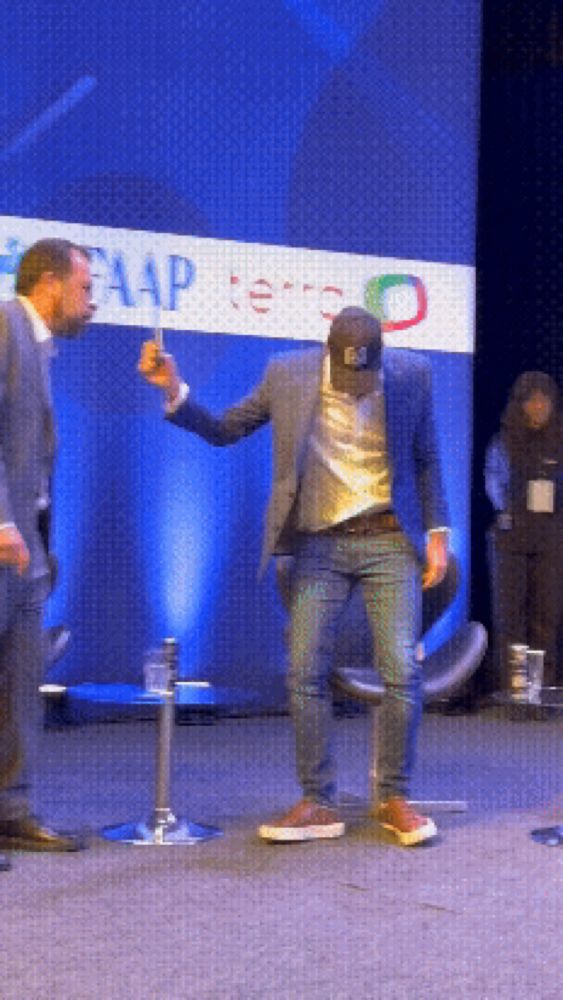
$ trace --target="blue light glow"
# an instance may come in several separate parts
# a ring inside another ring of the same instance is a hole
[[[97,81],[93,76],[84,76],[79,79],[53,103],[48,107],[12,140],[0,153],[0,162],[6,160],[27,148],[37,138],[46,131],[59,119],[68,113],[96,87]]]

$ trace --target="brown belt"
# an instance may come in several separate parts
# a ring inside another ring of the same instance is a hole
[[[400,525],[395,513],[384,511],[386,512],[373,512],[359,515],[341,522],[323,530],[322,534],[352,534],[363,535],[379,530],[400,530]]]

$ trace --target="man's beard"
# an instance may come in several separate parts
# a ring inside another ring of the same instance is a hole
[[[71,339],[77,337],[81,333],[85,326],[87,321],[82,317],[69,317],[62,314],[55,317],[54,326],[54,331],[55,335]]]

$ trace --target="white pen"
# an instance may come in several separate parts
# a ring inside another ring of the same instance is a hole
[[[158,350],[157,363],[158,365],[162,364],[167,355],[165,349],[163,331],[162,326],[157,326],[154,330],[153,338],[156,344]]]

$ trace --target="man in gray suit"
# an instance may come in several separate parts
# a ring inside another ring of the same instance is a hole
[[[50,502],[49,492],[55,447],[54,423],[49,380],[49,356],[53,350],[53,335],[73,339],[92,318],[95,309],[91,299],[92,286],[88,253],[83,248],[63,239],[42,239],[30,247],[21,259],[16,282],[16,298],[0,305],[0,850],[62,851],[75,850],[80,846],[75,837],[64,836],[41,825],[34,815],[31,799],[31,784],[42,720],[39,690],[43,667],[42,611],[50,589],[50,563],[39,527],[40,518],[45,522]]]
[[[170,357],[160,354],[154,341],[144,344],[138,369],[147,380],[165,391],[169,420],[216,445],[231,444],[272,421],[275,455],[274,482],[267,516],[261,569],[273,554],[293,556],[290,602],[290,664],[289,687],[296,738],[297,770],[304,797],[286,815],[258,829],[264,840],[288,842],[337,837],[344,833],[344,824],[337,810],[335,771],[331,746],[331,705],[329,681],[335,634],[342,612],[356,586],[361,588],[372,632],[377,666],[385,686],[379,726],[377,820],[404,845],[413,845],[436,835],[432,819],[418,815],[407,800],[421,710],[421,667],[415,652],[420,630],[421,588],[434,586],[444,578],[448,559],[448,516],[443,491],[433,419],[430,368],[425,359],[410,351],[382,348],[381,324],[366,310],[349,306],[333,319],[326,348],[295,351],[272,358],[261,383],[247,397],[217,418],[195,402]]]

